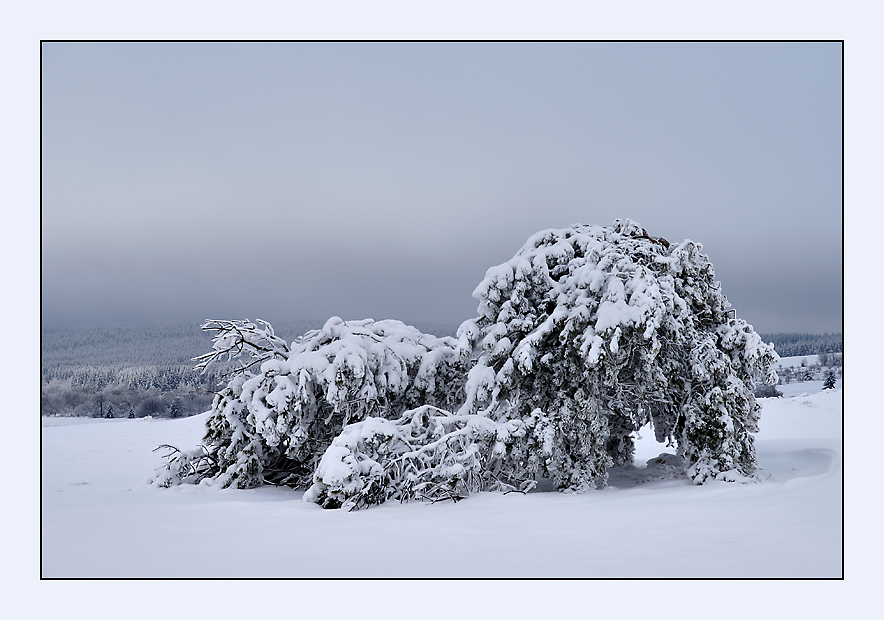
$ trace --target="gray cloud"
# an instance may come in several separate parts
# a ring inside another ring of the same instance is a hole
[[[42,299],[44,320],[204,315],[381,318],[458,323],[476,312],[470,294],[488,267],[507,260],[534,231],[580,222],[606,224],[627,216],[674,242],[689,238],[703,243],[738,314],[763,331],[840,331],[842,283],[841,124],[841,46],[836,44],[43,44],[43,135]]]

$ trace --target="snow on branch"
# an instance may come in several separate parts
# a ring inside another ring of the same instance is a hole
[[[243,372],[270,359],[285,359],[290,351],[286,342],[276,336],[272,327],[268,322],[259,319],[256,321],[264,327],[259,327],[247,319],[241,320],[207,320],[202,326],[202,331],[215,332],[212,351],[192,359],[197,363],[194,368],[205,373],[209,365],[216,362],[237,360],[241,364],[233,371],[233,375]]]

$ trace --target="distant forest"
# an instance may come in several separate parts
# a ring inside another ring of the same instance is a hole
[[[843,353],[843,338],[841,333],[832,334],[786,333],[776,333],[774,334],[760,334],[764,342],[773,343],[776,351],[782,357],[788,357],[808,355],[815,355],[825,353]]]
[[[184,417],[204,412],[210,408],[216,390],[223,381],[224,367],[212,368],[205,375],[193,370],[192,358],[211,350],[211,333],[203,332],[199,321],[145,324],[47,325],[41,329],[41,415],[105,417]],[[761,334],[764,342],[772,342],[781,357],[843,352],[841,334],[780,334]],[[272,323],[277,335],[290,342],[310,330],[322,327],[324,320],[299,320]],[[455,335],[457,326],[435,323],[414,323],[420,331],[440,336]]]

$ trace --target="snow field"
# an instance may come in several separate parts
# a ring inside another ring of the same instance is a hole
[[[525,494],[480,493],[458,503],[388,503],[362,511],[325,510],[301,500],[302,493],[270,486],[247,491],[185,485],[159,490],[145,484],[163,460],[153,449],[165,442],[187,450],[200,442],[206,415],[178,420],[116,420],[44,418],[42,432],[42,577],[751,577],[840,577],[842,573],[842,391],[837,390],[789,399],[764,399],[756,445],[762,470],[758,484],[712,482],[696,487],[665,462],[610,470],[610,488],[576,495],[536,492]],[[636,448],[637,465],[673,450],[653,441],[653,432],[646,428]]]

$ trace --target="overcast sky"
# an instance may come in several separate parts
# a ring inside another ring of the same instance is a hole
[[[470,296],[488,268],[509,259],[535,231],[578,223],[610,224],[617,218],[632,218],[656,236],[702,243],[737,314],[763,332],[842,332],[842,52],[840,43],[640,44],[636,43],[514,44],[288,44],[50,43],[42,45],[42,315],[44,322],[226,318],[383,318],[455,324],[476,315],[477,301]]]

